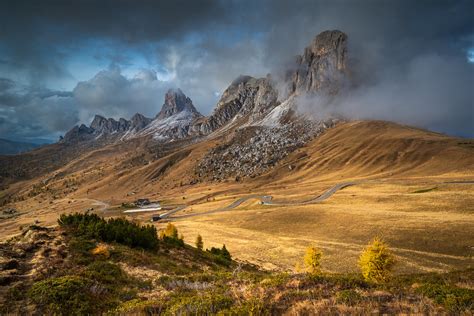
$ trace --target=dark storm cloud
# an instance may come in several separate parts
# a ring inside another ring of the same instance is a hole
[[[112,65],[109,69],[101,71],[93,78],[87,81],[79,82],[73,91],[74,99],[76,105],[79,110],[79,116],[82,121],[88,123],[96,113],[108,117],[113,117],[117,119],[121,117],[128,119],[134,114],[138,112],[148,116],[154,116],[159,112],[166,90],[170,84],[158,80],[154,71],[144,69],[140,71],[132,78],[128,78],[123,75],[119,67]]]
[[[243,1],[199,1],[55,0],[33,1],[13,0],[0,3],[0,69],[2,78],[20,74],[26,81],[28,92],[6,81],[0,81],[0,118],[7,114],[18,122],[17,135],[23,126],[31,134],[40,123],[33,123],[38,116],[28,114],[55,108],[48,116],[68,118],[67,122],[80,121],[86,123],[95,112],[108,116],[129,116],[137,111],[152,116],[158,111],[163,99],[163,91],[170,87],[181,87],[193,100],[200,111],[206,114],[213,110],[219,94],[240,74],[263,76],[270,72],[279,76],[294,56],[301,53],[319,31],[338,28],[349,35],[349,54],[354,75],[359,87],[333,106],[345,115],[360,118],[378,118],[395,120],[455,134],[471,135],[473,96],[469,85],[473,80],[472,64],[466,62],[467,49],[474,47],[473,1],[393,1],[389,0],[341,1],[289,1],[285,0]],[[139,51],[157,73],[146,69],[136,77],[127,77],[117,68],[112,67],[77,85],[73,92],[62,94],[52,87],[45,88],[43,84],[52,78],[72,78],[76,75],[66,64],[70,56],[81,58],[81,48],[90,46],[91,42],[100,43],[111,50],[98,49],[99,54],[93,57],[119,65],[133,65],[133,55]],[[311,104],[302,106],[316,112],[325,110],[313,100]],[[66,130],[55,122],[55,135]],[[8,133],[3,121],[0,131]],[[33,111],[33,106],[43,107]]]
[[[7,64],[16,64],[31,77],[32,81],[36,81],[43,76],[72,76],[62,65],[66,54],[78,47],[78,41],[92,39],[111,39],[133,45],[151,41],[159,41],[168,39],[180,40],[190,32],[199,32],[224,15],[224,9],[220,1],[201,0],[195,1],[169,1],[91,0],[46,0],[42,1],[20,0],[7,0],[0,3],[0,39],[8,56],[5,60]]]
[[[364,2],[364,5],[352,5],[346,1],[327,6],[314,2],[308,7],[304,8],[312,13],[298,12],[300,8],[292,9],[287,2],[283,2],[277,12],[290,12],[291,19],[277,25],[269,34],[267,52],[279,51],[267,57],[273,65],[287,65],[285,61],[293,47],[300,47],[300,52],[306,44],[305,39],[326,29],[341,29],[349,35],[349,56],[353,79],[357,87],[327,104],[327,100],[313,98],[301,100],[300,108],[313,114],[337,113],[349,118],[366,119],[385,119],[419,126],[455,135],[474,137],[474,93],[470,87],[474,81],[474,71],[473,64],[467,63],[467,49],[473,46],[474,23],[471,16],[474,9],[473,3],[468,1],[443,2],[427,1],[410,2],[390,1]],[[288,38],[287,45],[282,45],[275,40],[283,35]],[[302,31],[294,34],[291,25]],[[284,50],[278,50],[278,45],[282,46]]]
[[[0,135],[8,135],[10,139],[35,141],[45,136],[50,137],[55,137],[59,136],[60,132],[68,129],[79,121],[77,111],[72,96],[72,92],[64,91],[56,91],[19,84],[10,79],[0,78]]]

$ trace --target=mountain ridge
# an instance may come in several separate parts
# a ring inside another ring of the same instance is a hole
[[[322,32],[314,38],[303,54],[298,56],[293,68],[288,70],[285,80],[288,87],[289,94],[278,91],[277,86],[270,74],[263,78],[256,78],[245,75],[241,75],[231,82],[209,116],[202,116],[195,107],[191,99],[183,93],[182,89],[169,89],[164,97],[164,102],[160,110],[152,120],[141,115],[139,120],[133,124],[129,121],[122,118],[117,121],[113,119],[100,116],[96,116],[90,126],[83,126],[75,127],[65,135],[64,142],[71,142],[98,139],[105,134],[111,142],[121,141],[137,137],[150,136],[156,141],[163,142],[186,138],[207,136],[221,129],[225,131],[235,126],[259,126],[272,125],[274,128],[302,118],[294,115],[297,111],[295,96],[307,93],[312,94],[317,93],[336,94],[343,85],[347,72],[346,60],[347,50],[347,35],[339,30]],[[120,136],[110,136],[115,134],[120,134]]]
[[[186,170],[186,183],[252,179],[268,173],[297,151],[345,121],[338,118],[310,116],[298,112],[298,97],[308,92],[313,93],[331,93],[344,86],[350,79],[347,63],[347,36],[339,31],[319,34],[305,51],[308,68],[297,74],[297,78],[290,77],[296,88],[289,96],[276,89],[275,79],[270,75],[264,78],[254,78],[250,76],[240,76],[232,82],[222,95],[213,112],[208,116],[201,116],[190,99],[179,89],[169,90],[159,113],[152,119],[137,113],[129,120],[117,120],[96,116],[89,127],[83,124],[70,130],[60,142],[45,147],[37,153],[24,155],[14,160],[4,159],[0,171],[3,183],[45,175],[83,157],[87,161],[106,153],[114,156],[118,164],[114,173],[127,168],[151,168],[145,178],[157,179],[177,168],[184,168],[176,164],[193,156],[192,168]],[[319,74],[327,65],[341,71],[331,81],[326,81],[330,77]],[[305,85],[314,74],[321,75],[321,85]],[[87,168],[87,164],[79,161],[72,170]],[[50,161],[35,168],[29,167],[40,161]],[[191,154],[197,145],[199,154],[195,157]],[[164,161],[165,157],[171,157],[172,161]]]

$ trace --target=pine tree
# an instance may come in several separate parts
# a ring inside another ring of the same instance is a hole
[[[364,250],[359,258],[359,265],[361,269],[363,277],[368,281],[371,281],[377,283],[381,283],[386,281],[390,278],[392,269],[395,263],[395,258],[391,251],[388,247],[380,238],[376,237]]]
[[[317,275],[321,274],[321,264],[322,252],[314,246],[311,246],[306,249],[306,252],[304,258],[304,262],[308,272],[309,273],[313,275]]]
[[[202,251],[203,249],[203,240],[201,235],[199,233],[196,239],[196,243],[195,241],[196,248]]]
[[[222,256],[226,259],[231,260],[231,256],[229,251],[226,248],[225,244],[224,244],[221,251]]]

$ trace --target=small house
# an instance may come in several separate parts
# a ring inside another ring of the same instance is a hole
[[[150,204],[150,200],[146,198],[141,198],[143,199],[138,199],[135,201],[135,205],[138,206],[143,206],[148,205]]]

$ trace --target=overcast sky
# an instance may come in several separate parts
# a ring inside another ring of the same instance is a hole
[[[136,111],[152,118],[160,110],[166,89],[179,86],[192,100],[201,113],[209,115],[224,89],[239,75],[264,76],[268,73],[279,73],[319,32],[329,29],[340,29],[349,35],[349,55],[362,87],[341,99],[334,107],[351,118],[386,119],[419,126],[454,135],[474,137],[474,34],[474,1],[401,1],[397,0],[319,1],[279,0],[257,1],[215,1],[199,0],[177,1],[73,0],[3,0],[0,4],[0,138],[40,142],[44,140],[53,141],[76,124],[89,123],[95,113],[109,117],[129,119]],[[318,104],[304,104],[317,113]]]

